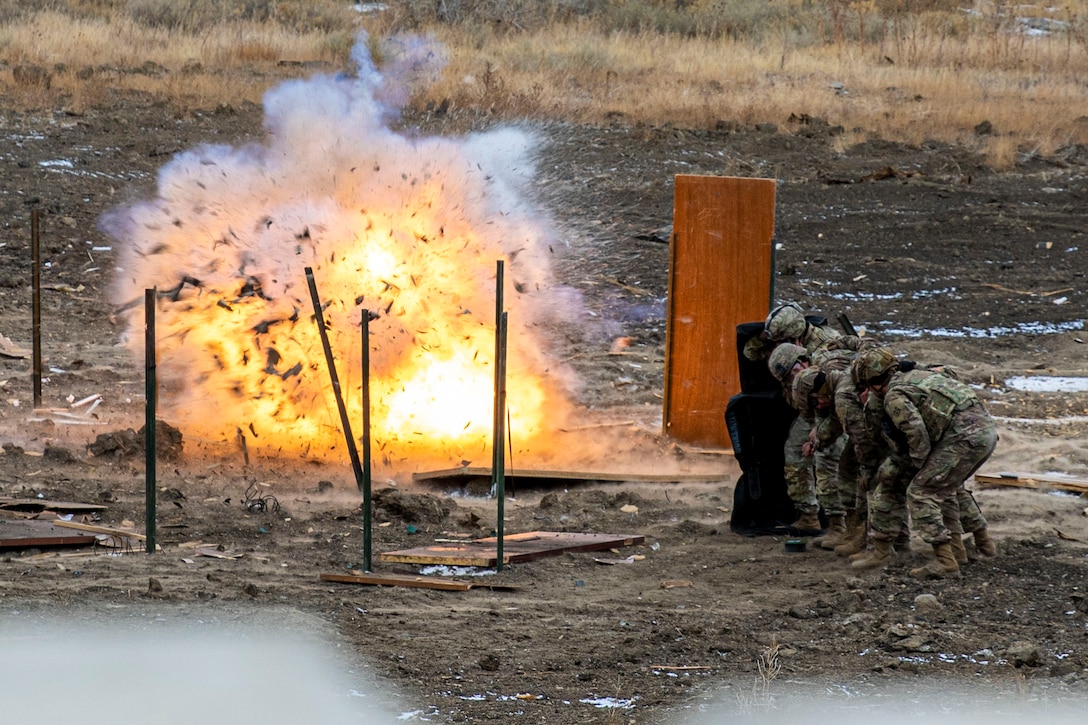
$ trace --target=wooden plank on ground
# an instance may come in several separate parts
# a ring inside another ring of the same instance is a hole
[[[537,531],[504,536],[503,563],[519,563],[569,553],[605,550],[619,547],[641,544],[644,540],[644,536],[631,534],[602,534]],[[380,561],[402,563],[489,567],[498,565],[497,538],[490,537],[469,541],[422,547],[379,554]]]
[[[417,575],[360,573],[354,573],[345,575],[324,573],[319,576],[321,581],[342,583],[434,589],[449,591],[466,591],[473,587],[470,583],[455,580]]]
[[[105,534],[120,537],[130,538],[141,541],[146,541],[146,536],[132,531],[116,528],[65,521],[61,520],[50,522],[59,527],[75,529],[93,533]]]
[[[600,471],[509,469],[504,473],[505,481],[515,483],[561,481],[594,481],[636,483],[701,483],[728,482],[730,476],[726,473],[690,474],[681,473],[665,474],[648,474]],[[420,482],[448,483],[453,482],[463,483],[474,480],[491,479],[491,467],[462,467],[413,473],[413,481]]]
[[[73,502],[53,501],[44,499],[0,497],[0,509],[6,510],[39,512],[44,511],[79,512],[98,512],[106,510],[106,506],[102,505]]]
[[[94,545],[96,537],[87,533],[80,533],[57,528],[54,521],[42,521],[18,519],[2,519],[0,523],[0,549],[24,549],[48,547],[77,547]]]
[[[1088,481],[1084,480],[1069,478],[1030,474],[1002,473],[996,475],[976,474],[973,480],[985,487],[1013,487],[1046,490],[1060,490],[1074,492],[1083,494],[1088,493]]]

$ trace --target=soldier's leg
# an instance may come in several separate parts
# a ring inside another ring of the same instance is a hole
[[[863,531],[865,524],[864,519],[859,519],[856,508],[858,484],[860,473],[857,457],[848,435],[841,436],[842,450],[839,456],[835,479],[837,483],[837,498],[843,508],[843,514],[837,518],[829,513],[829,530],[827,535],[813,542],[824,549],[833,550],[839,545],[857,535],[859,525]]]
[[[966,489],[965,483],[988,459],[996,447],[998,437],[996,426],[991,417],[979,406],[964,412],[963,416],[966,420],[963,427],[968,435],[971,445],[968,458],[975,461],[973,466],[965,475],[956,493],[961,523],[964,531],[973,535],[976,553],[984,559],[996,555],[996,545],[988,531],[988,524],[972,493]]]
[[[810,423],[800,416],[791,425],[784,447],[784,475],[787,487],[787,492],[801,518],[810,521],[816,517],[819,507],[816,495],[812,458],[803,455],[802,446],[808,439]]]
[[[907,508],[907,485],[909,478],[903,466],[890,456],[878,468],[874,476],[875,487],[870,502],[870,523],[874,540],[883,539],[894,541],[904,533],[906,518],[904,513]]]
[[[832,445],[816,453],[814,457],[815,471],[815,484],[817,499],[827,517],[837,517],[844,516],[846,511],[845,501],[841,495],[839,469],[839,460],[844,449],[845,436],[840,436]]]
[[[915,476],[908,490],[911,516],[918,531],[929,544],[948,542],[952,535],[963,533],[958,492],[969,475],[979,468],[996,446],[996,430],[988,416],[982,417],[958,414],[942,437],[932,448],[928,459]],[[978,405],[980,413],[985,411]]]
[[[975,499],[965,487],[966,481],[971,478],[992,454],[996,446],[998,438],[996,427],[991,418],[979,405],[978,409],[970,409],[962,414],[965,421],[957,421],[959,428],[967,442],[966,450],[962,466],[965,470],[957,492],[957,503],[963,530],[968,534],[987,529],[987,522]]]
[[[892,559],[894,542],[901,536],[904,518],[900,511],[906,508],[906,486],[908,480],[903,468],[889,456],[878,468],[873,477],[874,488],[870,497],[869,516],[874,549],[866,556],[854,560],[850,566],[855,569],[872,569],[885,567]]]

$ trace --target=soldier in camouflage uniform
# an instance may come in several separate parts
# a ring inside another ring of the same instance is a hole
[[[879,463],[870,479],[869,527],[872,535],[872,548],[851,556],[851,567],[857,569],[883,568],[890,563],[893,552],[909,549],[910,530],[906,490],[917,470],[899,439],[891,436],[891,429],[884,411],[883,400],[863,387],[859,396],[863,403],[866,426],[878,450]],[[856,366],[852,366],[850,377],[854,377]]]
[[[911,476],[904,493],[913,524],[923,539],[934,547],[935,562],[911,570],[913,576],[958,576],[961,562],[966,561],[962,538],[965,525],[973,535],[977,551],[984,556],[992,556],[996,550],[981,512],[963,484],[989,457],[995,449],[998,438],[995,422],[971,389],[948,375],[921,369],[903,370],[894,355],[885,349],[876,349],[859,355],[854,363],[855,377],[874,395],[882,399],[889,437],[901,458],[901,477]],[[882,525],[874,510],[873,523],[875,544],[880,544],[875,553],[876,558],[890,558],[890,543],[898,532],[878,529]]]
[[[818,515],[821,506],[817,491],[830,492],[835,487],[831,482],[838,464],[833,451],[822,452],[815,457],[815,471],[802,449],[809,436],[814,421],[812,415],[804,413],[792,400],[792,381],[794,375],[809,364],[809,355],[826,350],[831,342],[842,336],[831,328],[809,324],[800,306],[791,303],[775,307],[767,317],[764,334],[746,344],[744,354],[751,359],[758,359],[773,344],[768,363],[771,374],[782,383],[785,399],[801,413],[791,426],[784,449],[785,461],[784,472],[788,493],[800,515],[793,525],[803,534],[817,535],[823,531]],[[829,498],[829,504],[834,508],[826,513],[840,516],[846,513]]]
[[[823,548],[834,549],[848,541],[860,539],[858,550],[864,548],[868,510],[868,482],[883,456],[883,449],[871,435],[859,395],[847,369],[855,354],[844,349],[815,354],[816,363],[796,374],[793,385],[793,398],[806,408],[815,411],[816,423],[810,434],[810,450],[819,451],[840,443],[842,448],[837,467],[838,497],[846,513],[838,536],[827,536],[817,543]]]

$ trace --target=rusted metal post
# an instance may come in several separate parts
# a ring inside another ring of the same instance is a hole
[[[364,490],[364,477],[358,451],[353,436],[336,369],[335,362],[329,341],[323,316],[322,307],[315,281],[312,268],[306,266],[305,273],[311,296],[315,314],[315,319],[318,326],[335,398],[340,417],[353,470],[359,490]]]
[[[362,432],[363,514],[364,520],[363,525],[364,571],[372,572],[372,502],[371,489],[372,483],[371,472],[370,361],[369,327],[370,317],[369,311],[364,309],[362,313]]]
[[[33,406],[36,410],[42,406],[42,364],[41,341],[41,300],[40,267],[39,213],[36,207],[32,212],[31,220],[32,266],[32,374],[33,396]]]
[[[152,554],[156,552],[157,526],[157,471],[156,430],[157,408],[157,372],[155,318],[157,292],[155,288],[145,290],[145,426],[145,542],[147,553]]]
[[[492,469],[493,487],[497,500],[496,546],[497,557],[496,570],[503,571],[505,476],[504,441],[506,392],[505,388],[506,314],[503,310],[504,303],[503,298],[504,264],[503,260],[498,260],[496,271],[496,312],[494,406],[493,431],[493,458]]]

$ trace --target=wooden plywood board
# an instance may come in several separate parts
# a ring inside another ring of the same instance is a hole
[[[56,521],[46,521],[0,518],[0,549],[23,549],[47,547],[68,547],[89,546],[95,543],[96,537],[89,533],[75,531],[55,526]]]
[[[107,509],[104,505],[73,502],[53,501],[45,499],[35,499],[0,497],[0,509],[16,511],[36,512],[47,511],[84,513],[89,512],[100,512]]]
[[[675,177],[673,237],[671,241],[670,256],[663,425],[665,435],[690,444],[730,449],[731,444],[723,414],[729,399],[741,391],[736,345],[736,325],[766,319],[771,301],[776,181],[761,179],[680,175]]]
[[[503,537],[503,563],[519,563],[566,553],[604,550],[625,546],[637,545],[644,541],[644,536],[629,534],[604,534],[536,531],[509,535]],[[450,543],[382,553],[378,558],[384,562],[489,567],[498,565],[497,538],[491,537],[463,542]]]
[[[649,474],[597,471],[586,471],[527,469],[510,469],[504,472],[504,479],[512,484],[533,482],[537,483],[583,481],[599,481],[633,483],[671,483],[726,482],[730,479],[728,473],[694,474]],[[451,483],[462,484],[482,480],[490,480],[493,470],[489,467],[461,467],[455,468],[413,473],[413,480],[417,482]]]
[[[392,574],[353,573],[348,575],[330,574],[320,574],[320,581],[354,584],[434,589],[449,591],[466,591],[473,587],[469,583],[433,577]]]
[[[1062,490],[1084,494],[1088,492],[1088,481],[1077,479],[1031,474],[1001,473],[997,475],[976,474],[973,479],[982,486],[993,487],[1011,487],[1047,490]]]

